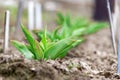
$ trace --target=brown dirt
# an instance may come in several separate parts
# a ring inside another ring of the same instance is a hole
[[[114,55],[113,50],[111,42],[111,38],[109,29],[104,29],[88,37],[86,41],[77,47],[71,50],[67,56],[63,59],[58,59],[54,61],[55,60],[42,61],[30,60],[24,59],[21,55],[16,49],[12,48],[6,53],[4,54],[1,53],[0,56],[0,80],[119,80],[120,78],[120,76],[117,75],[117,58],[115,54]],[[0,41],[0,45],[2,45],[2,41]]]

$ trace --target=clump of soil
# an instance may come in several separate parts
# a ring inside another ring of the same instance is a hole
[[[1,53],[0,56],[0,80],[116,80],[120,79],[120,76],[116,74],[117,70],[117,57],[113,52],[113,50],[111,42],[111,38],[109,29],[104,29],[88,37],[86,41],[77,47],[71,50],[66,57],[62,59],[50,60],[45,61],[43,60],[39,61],[33,60],[28,60],[23,57],[16,49],[12,48],[11,49],[8,53],[4,54]]]

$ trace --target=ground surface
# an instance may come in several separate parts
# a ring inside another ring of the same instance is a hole
[[[119,80],[120,78],[116,73],[117,71],[117,58],[113,52],[111,41],[111,37],[110,34],[109,29],[104,29],[88,37],[86,41],[77,47],[71,50],[67,56],[63,59],[59,59],[54,61],[53,60],[43,61],[27,60],[22,57],[18,52],[16,49],[12,48],[11,49],[8,53],[4,54],[1,53],[0,56],[0,80]],[[0,42],[0,45],[2,45],[2,39]]]

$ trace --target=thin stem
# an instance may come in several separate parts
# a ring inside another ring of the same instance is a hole
[[[112,41],[114,53],[117,55],[116,40],[115,39],[114,29],[114,26],[112,18],[112,14],[110,6],[110,4],[109,0],[107,0],[107,5],[109,17],[110,24],[110,28],[112,36]]]

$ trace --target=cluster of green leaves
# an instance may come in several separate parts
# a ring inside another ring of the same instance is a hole
[[[58,13],[57,16],[56,22],[59,27],[58,27],[54,30],[51,32],[47,32],[47,36],[53,41],[57,41],[65,38],[73,36],[71,37],[78,37],[94,33],[101,29],[106,27],[107,25],[107,23],[103,22],[91,22],[85,19],[81,18],[78,17],[74,19],[75,18],[72,18],[69,14],[65,15],[61,14],[62,13]],[[35,31],[33,32],[37,35],[39,39],[41,38],[41,34],[45,33],[42,31]]]
[[[25,57],[29,59],[36,59],[38,60],[43,59],[48,60],[46,59],[51,59],[62,58],[66,55],[69,50],[77,45],[83,41],[83,39],[73,39],[72,37],[63,39],[55,42],[56,41],[52,41],[48,39],[50,38],[47,38],[46,33],[46,29],[42,35],[41,33],[41,41],[39,42],[33,38],[32,34],[22,25],[22,31],[23,31],[25,36],[28,43],[29,44],[24,44],[17,41],[12,41],[12,43]]]
[[[17,41],[12,41],[12,43],[26,58],[31,59],[36,59],[38,60],[43,59],[47,60],[48,59],[52,59],[61,58],[65,57],[65,56],[70,49],[76,46],[82,42],[84,41],[83,36],[86,35],[93,33],[97,31],[102,28],[106,27],[107,26],[106,23],[98,22],[92,23],[84,19],[79,18],[75,19],[72,19],[70,15],[66,15],[64,16],[63,14],[59,13],[57,18],[56,23],[57,23],[59,27],[58,27],[54,30],[51,32],[46,31],[46,29],[42,31],[34,31],[34,32],[38,37],[40,41],[35,40],[32,35],[22,24],[22,30],[25,36],[28,43],[26,44],[21,43]]]

